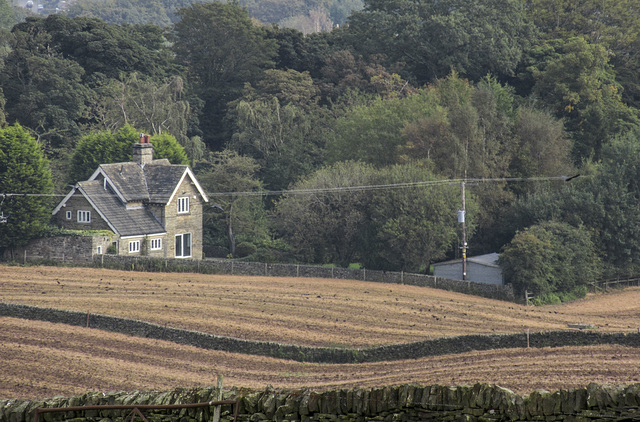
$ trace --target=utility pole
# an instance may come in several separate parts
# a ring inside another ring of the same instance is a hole
[[[466,282],[467,276],[467,252],[466,229],[466,211],[465,188],[465,182],[464,179],[461,183],[462,204],[462,208],[458,214],[458,222],[462,224],[462,280]]]

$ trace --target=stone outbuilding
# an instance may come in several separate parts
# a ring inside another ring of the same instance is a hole
[[[97,245],[94,254],[113,253],[124,255],[140,255],[169,258],[202,258],[203,208],[208,199],[193,172],[187,165],[173,165],[166,159],[153,160],[153,146],[149,141],[148,135],[141,135],[140,143],[133,145],[133,162],[101,164],[87,181],[78,182],[52,212],[54,220],[61,227],[76,230],[111,230],[115,235],[114,240],[109,246]]]

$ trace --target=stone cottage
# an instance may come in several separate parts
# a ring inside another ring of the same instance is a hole
[[[109,245],[97,245],[94,254],[115,253],[122,255],[140,255],[173,258],[202,258],[202,224],[203,208],[208,199],[191,169],[185,165],[174,165],[165,159],[153,160],[153,147],[147,135],[141,134],[140,143],[133,145],[133,162],[101,164],[87,181],[78,182],[53,211],[53,218],[61,227],[77,230],[110,230],[115,234],[114,241]]]

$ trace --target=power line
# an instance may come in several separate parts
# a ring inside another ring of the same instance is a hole
[[[525,182],[548,181],[556,180],[569,181],[578,176],[550,176],[548,177],[528,177],[506,178],[483,178],[449,179],[398,183],[373,185],[342,186],[322,188],[304,189],[254,191],[228,192],[218,192],[206,193],[210,197],[233,196],[266,196],[299,195],[321,193],[346,192],[369,191],[391,189],[398,189],[439,185],[448,185],[459,184],[462,182],[475,184],[503,182]],[[64,197],[68,194],[19,193],[0,193],[0,197]],[[104,196],[113,196],[109,193],[105,193]]]
[[[372,185],[346,186],[323,188],[264,191],[224,192],[206,193],[210,197],[233,196],[268,196],[295,195],[319,193],[346,192],[409,188],[414,187],[420,187],[432,185],[450,185],[459,184],[462,182],[475,184],[501,182],[524,182],[547,181],[557,180],[568,181],[578,176],[549,176],[551,177],[487,178],[451,179],[429,181],[411,182],[390,184]]]

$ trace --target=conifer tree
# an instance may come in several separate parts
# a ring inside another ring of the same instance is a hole
[[[0,224],[0,248],[20,246],[24,245],[31,239],[41,234],[48,222],[51,214],[51,197],[41,195],[51,194],[53,186],[48,162],[45,158],[40,147],[21,125],[16,125],[0,128],[0,188],[1,200],[0,211],[2,216],[6,217],[6,222]]]

